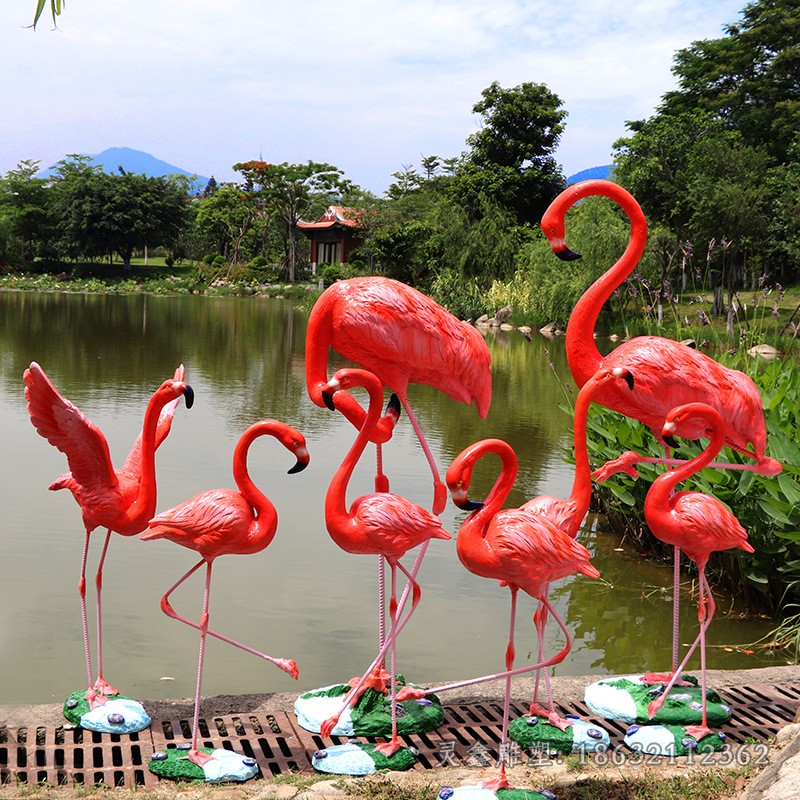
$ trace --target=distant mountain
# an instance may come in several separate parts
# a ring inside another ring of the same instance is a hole
[[[591,179],[608,179],[613,166],[614,165],[607,165],[603,166],[597,166],[585,169],[571,176],[567,177],[567,184],[569,185],[581,181]]]
[[[118,173],[120,166],[127,172],[138,174],[144,174],[150,177],[162,177],[170,174],[191,175],[196,175],[194,186],[197,191],[202,191],[208,183],[209,178],[170,164],[155,157],[145,152],[123,147],[113,147],[105,150],[99,154],[89,156],[91,163],[102,168],[105,173]],[[38,177],[47,178],[54,174],[54,165],[39,173]]]

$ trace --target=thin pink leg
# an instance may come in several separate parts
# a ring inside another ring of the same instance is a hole
[[[673,467],[687,463],[686,460],[671,458],[660,458],[643,456],[633,451],[627,451],[618,457],[608,462],[592,473],[592,479],[602,481],[621,471],[636,478],[635,465],[640,463],[657,464],[663,464]],[[779,474],[782,468],[779,462],[768,457],[763,457],[754,464],[746,464],[713,462],[709,464],[708,468],[750,471],[760,475],[771,476]],[[751,458],[757,458],[754,454],[745,452],[744,454]]]
[[[294,678],[298,678],[299,672],[294,659],[287,659],[275,658],[232,639],[209,629],[207,634],[269,662],[273,664]],[[197,623],[182,616],[175,612],[169,601],[170,595],[205,563],[210,563],[202,559],[188,571],[165,593],[161,600],[161,608],[164,613],[171,618],[181,622],[197,630],[201,630],[201,626]]]
[[[404,395],[399,397],[404,407],[432,471],[434,483],[434,500],[432,510],[434,514],[441,514],[446,506],[447,496],[447,488],[441,480],[435,460],[418,422],[408,401],[407,397]],[[422,550],[419,557],[422,555]]]
[[[90,536],[90,531],[86,530],[84,544],[81,562],[81,569],[79,583],[79,591],[81,608],[82,624],[87,672],[87,685],[89,691],[93,691],[94,684],[90,648],[90,639],[88,627],[88,623],[86,603],[86,568]]]
[[[391,638],[390,649],[390,695],[389,699],[391,708],[391,734],[390,741],[376,745],[375,749],[388,757],[392,755],[402,746],[397,734],[397,717],[396,696],[397,692],[396,681],[396,635],[390,634]],[[390,563],[391,575],[390,625],[392,631],[396,628],[397,620],[396,585],[396,564]]]
[[[565,647],[554,656],[544,661],[531,665],[499,673],[492,674],[427,689],[418,689],[411,687],[404,687],[398,695],[398,702],[410,699],[420,699],[431,693],[437,693],[474,685],[489,681],[527,673],[561,663],[570,651],[572,646],[572,641],[568,629],[547,598],[542,601],[565,635],[566,641]]]
[[[663,705],[670,691],[678,681],[680,676],[686,668],[691,657],[699,645],[704,643],[706,633],[716,608],[704,575],[704,568],[700,568],[700,603],[698,614],[700,621],[700,629],[698,635],[670,680],[659,696],[648,705],[648,714],[651,719]],[[704,608],[703,586],[709,594],[709,608],[707,614]]]
[[[102,624],[102,603],[103,569],[111,538],[111,530],[108,529],[105,538],[95,578],[96,593],[97,625],[97,677],[94,687],[97,692],[106,696],[120,694],[117,690],[105,681],[103,674]]]
[[[700,598],[701,606],[699,615],[701,623],[701,631],[702,637],[700,645],[701,653],[701,679],[702,701],[702,720],[700,726],[687,726],[685,731],[698,740],[712,732],[708,725],[707,714],[706,633],[711,619],[715,613],[716,607],[710,587],[703,571],[700,580]],[[708,606],[707,613],[705,609],[705,600],[703,594],[703,587],[705,587]]]
[[[679,661],[680,616],[680,585],[681,579],[680,566],[681,550],[675,545],[674,550],[673,601],[673,633],[672,656],[672,670],[673,674],[676,672]]]
[[[386,630],[385,601],[385,564],[383,555],[378,555],[378,613],[379,635],[379,648],[382,647],[385,640]],[[389,492],[389,484],[388,477],[383,473],[382,444],[376,444],[376,463],[375,492]]]

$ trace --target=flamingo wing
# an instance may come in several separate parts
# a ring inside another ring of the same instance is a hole
[[[161,410],[157,424],[155,447],[156,451],[169,433],[176,410],[181,400],[180,396],[169,403]],[[127,474],[137,476],[141,474],[142,446],[142,434],[141,430],[126,459],[121,471]],[[182,363],[175,371],[174,380],[183,382],[185,378],[185,368]]]
[[[439,518],[423,508],[398,495],[387,493],[379,493],[358,498],[352,505],[350,512],[357,526],[361,527],[366,539],[374,545],[374,552],[383,554],[388,557],[400,558],[409,550],[432,538],[445,539],[453,538],[443,528]]]
[[[255,518],[252,507],[238,492],[230,489],[218,489],[201,493],[185,502],[154,517],[148,524],[148,530],[140,535],[142,540],[166,539],[199,552],[205,557],[210,557],[242,551],[248,552],[247,537],[251,523]]]
[[[37,432],[66,456],[72,479],[79,485],[112,488],[118,486],[118,479],[112,463],[108,444],[101,430],[93,423],[72,403],[61,395],[38,364],[33,362],[24,374],[25,392],[30,418]],[[62,476],[57,483],[70,479],[66,476]]]

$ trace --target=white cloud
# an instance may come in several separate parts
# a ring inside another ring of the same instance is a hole
[[[741,0],[642,0],[635,4],[613,0],[565,0],[560,5],[540,0],[461,0],[342,0],[335,4],[311,0],[296,5],[249,0],[114,0],[88,0],[67,4],[56,31],[49,31],[48,20],[35,32],[25,29],[35,2],[21,0],[0,9],[0,52],[4,53],[3,113],[0,117],[0,173],[27,157],[50,162],[71,151],[94,152],[117,145],[144,149],[179,166],[223,179],[233,178],[232,163],[259,154],[276,161],[326,160],[344,168],[351,179],[379,192],[389,184],[391,173],[427,154],[458,155],[476,122],[470,110],[492,80],[511,87],[525,81],[544,82],[561,97],[570,116],[558,156],[567,173],[608,161],[613,140],[624,133],[624,121],[649,116],[661,95],[675,84],[670,69],[675,51],[697,39],[721,36],[723,25],[737,20]]]

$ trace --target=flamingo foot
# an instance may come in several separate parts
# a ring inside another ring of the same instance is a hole
[[[208,763],[215,760],[214,756],[196,749],[188,750],[187,754],[184,758],[202,768]]]
[[[434,499],[432,509],[433,514],[440,515],[445,510],[447,502],[447,489],[444,483],[438,480],[434,482]]]
[[[409,700],[420,700],[425,698],[428,694],[428,690],[422,688],[409,686],[405,686],[400,689],[395,698],[396,702],[403,702]]]
[[[572,720],[566,719],[559,716],[555,710],[548,710],[544,708],[534,701],[529,708],[529,715],[540,717],[546,719],[548,723],[562,731],[565,731],[574,724]]]
[[[297,680],[299,676],[299,670],[296,662],[292,659],[275,659],[273,662],[276,666],[288,674],[294,679]]]
[[[782,470],[782,465],[774,459],[767,457],[763,457],[758,463],[754,470],[757,474],[765,476],[774,476],[779,474]]]
[[[374,750],[389,758],[403,746],[402,742],[397,737],[393,737],[390,741],[382,743],[376,744]]]
[[[382,665],[377,665],[366,679],[360,689],[350,700],[350,705],[353,707],[367,689],[372,689],[383,694],[388,694],[391,677]],[[353,689],[361,679],[360,675],[351,679],[347,684]]]
[[[482,788],[495,792],[499,789],[508,789],[513,788],[507,778],[504,765],[500,769],[499,774],[494,778],[481,783]]]
[[[686,733],[699,742],[703,738],[713,733],[713,731],[708,727],[704,725],[687,725],[685,728]]]
[[[648,718],[653,719],[663,706],[665,701],[665,695],[662,694],[661,696],[654,700],[649,703],[648,708]]]
[[[339,715],[335,715],[323,721],[320,726],[320,735],[324,738],[329,738],[332,731],[339,722]]]
[[[607,462],[603,466],[592,472],[591,478],[598,482],[603,482],[619,472],[623,472],[633,478],[638,478],[638,473],[635,464],[641,460],[641,456],[637,453],[633,451],[627,451],[616,458]]]
[[[118,690],[106,682],[102,677],[98,677],[93,687],[96,692],[105,696],[111,696],[121,694]]]
[[[659,673],[649,672],[641,676],[642,681],[646,684],[650,685],[661,684],[667,685],[672,679],[675,673]],[[696,686],[694,683],[679,678],[674,681],[673,686],[686,687]]]
[[[93,688],[91,688],[86,690],[85,698],[89,705],[90,709],[94,709],[108,702],[107,698]]]

